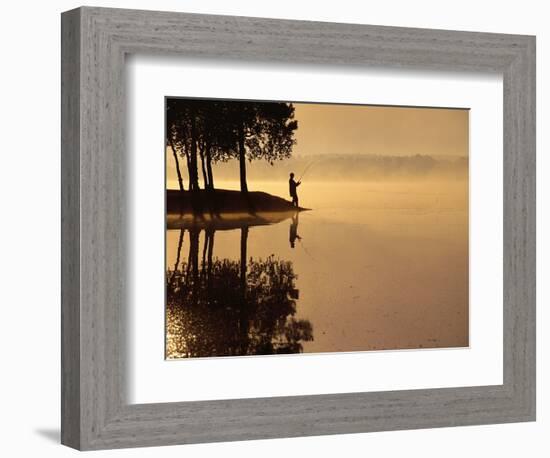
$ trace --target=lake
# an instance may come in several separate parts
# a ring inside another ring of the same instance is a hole
[[[363,183],[305,182],[299,187],[300,205],[312,210],[265,218],[265,225],[237,224],[223,231],[207,225],[204,229],[190,229],[170,223],[166,232],[167,324],[166,358],[173,358],[291,353],[341,352],[427,348],[465,347],[469,345],[468,182],[460,180],[423,181],[386,181]],[[250,182],[249,191],[259,190],[288,199],[288,182]],[[219,189],[239,189],[238,182],[216,182]]]

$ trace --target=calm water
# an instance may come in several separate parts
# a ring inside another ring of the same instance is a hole
[[[305,183],[300,187],[300,204],[313,210],[298,214],[266,215],[266,225],[244,226],[237,221],[223,230],[211,226],[190,230],[179,224],[177,215],[169,215],[167,238],[167,358],[257,354],[351,351],[468,346],[468,182],[392,182],[363,184]],[[249,190],[260,190],[287,198],[287,183],[250,183]],[[238,183],[215,183],[219,188],[238,189]]]

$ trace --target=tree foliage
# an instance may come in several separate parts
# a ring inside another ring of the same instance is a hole
[[[166,139],[167,147],[171,148],[175,158],[181,190],[183,186],[177,157],[184,158],[187,165],[190,191],[199,189],[199,161],[201,167],[204,186],[209,189],[214,189],[213,163],[238,159],[241,187],[242,192],[247,192],[246,162],[254,160],[266,160],[272,165],[275,161],[290,157],[295,143],[294,133],[299,125],[294,118],[295,107],[290,103],[183,99],[168,99],[166,106]]]

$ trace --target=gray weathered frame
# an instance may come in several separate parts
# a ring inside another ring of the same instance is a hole
[[[535,420],[535,37],[527,36],[265,19],[82,7],[62,14],[62,443],[81,450],[345,433],[525,421]],[[124,60],[127,53],[149,53],[306,64],[368,65],[458,71],[500,72],[504,79],[504,368],[503,385],[419,390],[136,405],[125,402],[124,334],[126,261],[125,226],[126,177]]]

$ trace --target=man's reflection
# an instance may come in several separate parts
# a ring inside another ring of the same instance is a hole
[[[295,212],[293,216],[292,215],[292,219],[289,232],[289,239],[291,248],[294,248],[296,239],[301,240],[301,238],[298,234],[297,232],[299,220],[299,212]]]

